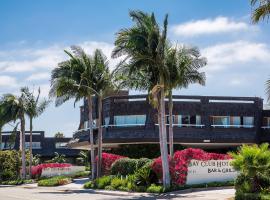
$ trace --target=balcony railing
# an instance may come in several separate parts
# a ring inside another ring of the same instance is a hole
[[[199,128],[197,127],[202,128],[206,125],[200,124],[172,124],[173,127],[196,127]],[[169,124],[166,124],[166,126],[169,126]],[[157,126],[160,124],[155,124]]]
[[[216,128],[252,128],[255,126],[253,125],[211,125],[211,127]]]

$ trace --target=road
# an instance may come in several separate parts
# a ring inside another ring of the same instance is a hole
[[[113,191],[95,190],[86,190],[78,188],[73,185],[68,186],[52,187],[51,188],[45,187],[38,187],[31,185],[24,185],[22,186],[0,186],[0,200],[72,200],[76,199],[81,200],[104,200],[131,199],[135,200],[140,199],[150,200],[155,199],[170,199],[193,200],[226,200],[234,196],[234,189],[211,190],[205,191],[183,192],[173,192],[159,195],[143,193],[133,193]]]

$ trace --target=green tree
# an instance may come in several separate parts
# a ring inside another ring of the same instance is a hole
[[[261,20],[265,20],[266,17],[268,19],[270,15],[270,0],[250,0],[251,6],[253,7],[252,20],[253,23],[257,23]]]
[[[88,151],[80,151],[78,158],[76,158],[77,162],[78,162],[86,166],[90,165],[89,164],[89,156],[87,152]]]
[[[5,120],[5,122],[16,121],[18,118],[20,121],[20,149],[22,153],[22,173],[21,175],[24,180],[26,177],[26,166],[25,145],[25,115],[27,111],[26,101],[25,97],[22,92],[21,94],[22,95],[18,96],[11,94],[4,94],[0,100],[0,106],[1,114],[0,118]]]
[[[190,47],[182,46],[178,48],[169,46],[166,49],[166,60],[165,64],[169,71],[169,76],[167,82],[167,86],[169,101],[168,108],[169,106],[169,136],[170,156],[172,157],[174,152],[173,145],[173,101],[172,90],[177,88],[181,89],[182,88],[188,88],[189,84],[196,83],[203,85],[205,84],[205,73],[199,72],[200,68],[206,65],[206,58],[201,57],[199,49],[194,47]]]
[[[32,139],[33,123],[33,119],[36,118],[42,114],[48,106],[49,105],[49,101],[45,99],[40,100],[40,88],[38,89],[38,93],[36,97],[35,98],[34,92],[30,92],[29,88],[27,87],[25,87],[21,89],[23,95],[26,100],[26,114],[28,115],[30,123],[29,122],[30,128],[30,134],[29,149],[30,153],[29,166],[29,173],[31,178],[32,159],[33,161],[32,148]]]
[[[64,133],[58,132],[56,133],[55,133],[54,137],[57,138],[64,138],[64,136],[65,138]]]
[[[55,151],[55,156],[56,157],[52,158],[52,162],[55,163],[65,163],[66,161],[66,156],[64,154],[60,154],[56,152]]]
[[[143,89],[147,90],[153,105],[157,108],[158,112],[159,133],[160,141],[160,147],[162,160],[163,176],[163,183],[165,187],[170,187],[170,180],[168,156],[167,140],[165,118],[165,86],[168,79],[168,70],[165,66],[165,52],[167,36],[167,32],[168,16],[165,17],[162,29],[158,24],[153,13],[149,15],[149,14],[139,11],[130,11],[129,15],[135,24],[130,28],[121,29],[117,34],[115,42],[115,47],[112,54],[112,57],[116,57],[125,56],[124,61],[120,63],[115,72],[120,77],[124,75],[129,78],[125,78],[126,87],[130,87],[138,89]],[[126,79],[136,80],[132,83]],[[126,75],[122,73],[126,71]],[[144,79],[144,81],[140,82],[139,81]]]
[[[59,63],[57,68],[52,71],[52,77],[50,95],[56,97],[56,104],[57,106],[72,98],[75,98],[75,103],[81,99],[86,97],[88,104],[88,117],[90,137],[91,160],[92,178],[94,179],[96,175],[96,167],[94,153],[93,125],[93,119],[92,114],[93,104],[92,99],[95,94],[99,98],[98,109],[99,113],[98,136],[98,144],[99,150],[98,154],[99,162],[98,166],[101,166],[101,160],[102,122],[102,97],[106,88],[111,79],[109,72],[108,63],[106,59],[101,50],[95,50],[93,56],[87,55],[80,47],[76,46],[71,46],[72,52],[65,51],[69,57],[69,60]]]

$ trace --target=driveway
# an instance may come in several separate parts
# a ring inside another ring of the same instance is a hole
[[[76,199],[81,200],[104,200],[131,199],[135,200],[140,199],[150,200],[155,199],[170,199],[193,200],[226,200],[234,196],[235,190],[230,188],[209,190],[207,191],[194,190],[194,191],[189,190],[169,193],[159,195],[144,193],[133,193],[113,191],[97,190],[85,189],[81,189],[81,184],[78,183],[80,182],[76,182],[65,186],[55,187],[37,187],[33,184],[18,186],[0,186],[0,199],[3,200],[67,200],[72,200]]]

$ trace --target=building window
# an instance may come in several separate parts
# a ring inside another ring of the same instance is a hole
[[[168,115],[166,115],[166,124],[170,124],[170,116]],[[176,120],[175,119],[175,115],[172,115],[172,124],[174,124]]]
[[[243,127],[248,128],[252,128],[254,125],[254,117],[248,116],[244,116],[243,119]]]
[[[176,120],[179,128],[180,127],[201,127],[201,116],[199,115],[177,115],[177,119]]]
[[[110,117],[105,117],[104,121],[105,123],[105,127],[108,127],[110,123]]]
[[[233,127],[241,127],[241,120],[240,116],[231,116],[230,119],[230,125]]]
[[[132,126],[141,125],[145,125],[146,117],[146,115],[124,115],[122,116],[114,116],[114,125],[119,126]]]
[[[67,144],[69,143],[66,142],[56,142],[55,144],[55,148],[59,149],[66,148],[67,148]]]
[[[39,142],[32,142],[32,149],[41,149],[41,143]],[[25,142],[25,148],[28,149],[30,148],[30,142]]]
[[[201,118],[201,116],[200,115],[196,115],[196,125],[202,125]]]
[[[241,124],[241,117],[239,116],[212,116],[212,127],[230,128],[230,127],[234,128],[238,128],[242,127],[246,128],[250,128],[254,126],[254,117],[249,117],[246,116],[242,117],[243,121]]]
[[[263,127],[261,128],[270,128],[270,117],[264,117],[263,120]]]
[[[85,121],[84,124],[84,129],[88,129],[89,127],[89,121]],[[97,120],[95,119],[93,119],[93,128],[94,128],[98,127],[96,126],[97,122]]]
[[[215,127],[226,127],[230,125],[229,123],[230,121],[230,117],[228,116],[212,116],[212,125]]]

